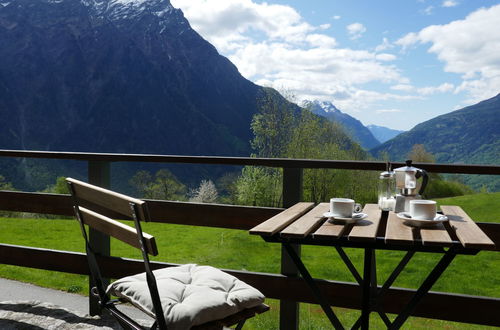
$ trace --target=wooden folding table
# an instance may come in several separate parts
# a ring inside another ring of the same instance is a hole
[[[337,329],[344,328],[322,294],[299,256],[290,244],[334,246],[349,270],[362,288],[361,316],[352,328],[368,329],[370,312],[377,311],[389,329],[399,329],[414,310],[423,297],[427,293],[453,260],[456,255],[461,254],[475,255],[481,250],[491,250],[496,246],[493,242],[459,206],[441,206],[442,213],[448,217],[450,221],[421,228],[409,226],[393,212],[382,212],[376,204],[367,204],[363,210],[367,217],[354,223],[332,221],[322,216],[329,210],[329,203],[321,203],[316,206],[312,203],[301,202],[287,209],[250,230],[250,234],[259,235],[266,241],[279,243],[283,245],[332,324]],[[430,252],[442,254],[441,258],[394,321],[390,321],[379,305],[384,295],[416,252]],[[379,289],[374,275],[376,271],[375,249],[407,251],[404,256],[383,285]],[[364,267],[362,277],[358,272],[343,249],[344,247],[364,248]]]

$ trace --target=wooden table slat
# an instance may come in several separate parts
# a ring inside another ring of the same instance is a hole
[[[314,203],[306,202],[300,202],[283,211],[253,228],[249,231],[251,235],[252,234],[264,236],[271,236],[275,234],[290,224],[311,209],[314,205]]]
[[[443,214],[447,215],[450,221],[450,225],[455,231],[456,235],[464,247],[469,248],[486,248],[495,246],[494,242],[485,234],[469,216],[465,213],[461,207],[457,206],[441,206]]]
[[[380,222],[382,212],[379,208],[377,204],[367,204],[363,209],[363,213],[367,213],[368,217],[356,223],[353,227],[348,237],[349,240],[358,241],[364,241],[368,240],[371,241],[376,239],[377,232]]]
[[[281,231],[280,235],[283,237],[293,237],[300,238],[306,236],[318,227],[321,223],[325,221],[325,218],[321,218],[324,213],[329,211],[329,203],[320,203],[314,208],[310,211],[295,221],[283,230]]]
[[[319,239],[336,239],[343,235],[344,231],[345,231],[347,226],[343,224],[334,223],[330,221],[326,220],[313,234],[313,237]]]
[[[423,245],[432,246],[430,245],[443,246],[449,246],[453,245],[453,241],[446,229],[442,223],[441,223],[431,228],[421,228],[420,233]]]
[[[386,243],[414,244],[413,228],[404,224],[402,220],[393,212],[389,212],[386,229],[386,235],[385,239]]]

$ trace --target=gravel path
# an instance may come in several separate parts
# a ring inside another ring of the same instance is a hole
[[[6,279],[0,278],[0,329],[4,330],[17,329],[35,330],[48,329],[121,329],[116,322],[109,316],[97,317],[99,316],[92,317],[88,315],[88,297],[56,290],[39,287],[34,285]],[[120,309],[137,319],[146,320],[147,316],[134,308],[126,306],[121,306]]]

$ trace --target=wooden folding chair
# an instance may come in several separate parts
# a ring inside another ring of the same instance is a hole
[[[264,296],[256,289],[230,275],[210,266],[200,266],[191,264],[152,270],[148,255],[158,255],[155,237],[142,232],[141,221],[150,221],[146,202],[83,182],[70,178],[66,178],[73,198],[75,215],[80,224],[85,243],[90,275],[95,285],[90,292],[98,297],[100,306],[111,313],[124,329],[146,329],[135,320],[115,307],[119,300],[127,301],[150,316],[155,320],[150,329],[217,329],[236,325],[236,329],[240,329],[246,320],[269,309],[267,305],[263,304]],[[145,272],[117,280],[105,288],[103,283],[97,254],[89,241],[85,225],[141,250],[144,262]],[[135,228],[110,218],[110,216],[123,219],[133,219]],[[112,295],[121,299],[111,300]]]

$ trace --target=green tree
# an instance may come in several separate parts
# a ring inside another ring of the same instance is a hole
[[[237,197],[238,199],[237,190],[237,181],[240,177],[240,173],[236,172],[228,172],[222,176],[217,179],[215,184],[218,188],[219,192],[219,198],[221,203],[226,204],[238,204]]]
[[[142,170],[137,172],[129,181],[129,184],[132,185],[143,198],[170,200],[184,200],[186,199],[185,195],[187,191],[186,186],[179,181],[168,169],[161,169],[155,173],[154,177],[147,171]]]
[[[290,140],[291,131],[295,123],[295,119],[293,113],[290,109],[290,103],[279,97],[277,91],[270,89],[266,89],[264,95],[259,102],[259,113],[255,114],[250,125],[254,135],[251,145],[258,157],[279,157],[283,155]]]
[[[9,182],[7,182],[4,176],[0,175],[0,190],[10,191],[14,191],[16,190],[13,185]],[[17,212],[4,211],[0,211],[0,217],[10,217],[19,216],[19,213]]]
[[[316,159],[365,159],[369,156],[360,146],[349,138],[340,124],[329,121],[314,114],[306,108],[296,113],[285,103],[273,102],[266,102],[260,113],[255,116],[251,126],[254,136],[252,143],[256,155],[263,157],[274,157]],[[327,201],[330,197],[338,196],[355,198],[359,202],[373,202],[376,198],[376,175],[368,172],[325,169],[305,169],[303,178],[304,194],[304,200],[316,202]],[[245,167],[240,178],[237,182],[237,189],[238,203],[250,205],[275,206],[281,206],[282,200],[282,174],[281,170],[271,168]]]
[[[351,160],[366,159],[367,155],[360,146],[349,138],[340,124],[326,120],[315,115],[306,108],[301,113],[298,123],[293,132],[287,151],[287,157],[295,158]],[[304,199],[315,203],[326,201],[332,197],[349,197],[363,203],[375,201],[376,177],[373,173],[362,171],[327,169],[304,169]]]
[[[10,182],[7,182],[4,176],[0,175],[0,190],[14,191],[16,190]]]
[[[257,206],[270,206],[277,207],[282,205],[282,176],[280,170],[261,167],[244,166],[242,173],[236,184],[237,190],[237,200],[238,204]]]
[[[416,144],[414,145],[413,145],[412,149],[407,156],[407,157],[415,162],[428,163],[435,163],[435,159],[434,155],[426,150],[424,145],[422,144]]]
[[[149,172],[144,170],[140,170],[129,180],[129,184],[135,188],[140,196],[144,196],[147,194],[148,188],[151,184],[152,180],[152,176]]]
[[[43,190],[43,192],[61,194],[70,194],[70,192],[68,186],[66,182],[66,178],[64,177],[58,177],[55,184],[48,186],[47,188]]]
[[[450,180],[446,180],[443,176],[437,173],[428,173],[429,178],[429,182],[423,194],[423,198],[438,198],[458,196],[473,193],[472,189],[458,181],[456,177],[450,177]],[[415,162],[426,163],[435,163],[435,159],[434,155],[426,150],[424,144],[415,144],[407,157]]]
[[[291,137],[293,127],[296,125],[296,119],[292,110],[293,105],[280,96],[274,89],[266,89],[263,96],[258,102],[259,108],[259,112],[254,115],[251,126],[254,137],[250,143],[254,151],[253,157],[275,158],[284,156]],[[236,182],[236,200],[238,204],[268,206],[281,206],[282,200],[281,184],[282,178],[281,170],[263,167],[252,167],[246,166],[242,171],[241,176]]]

